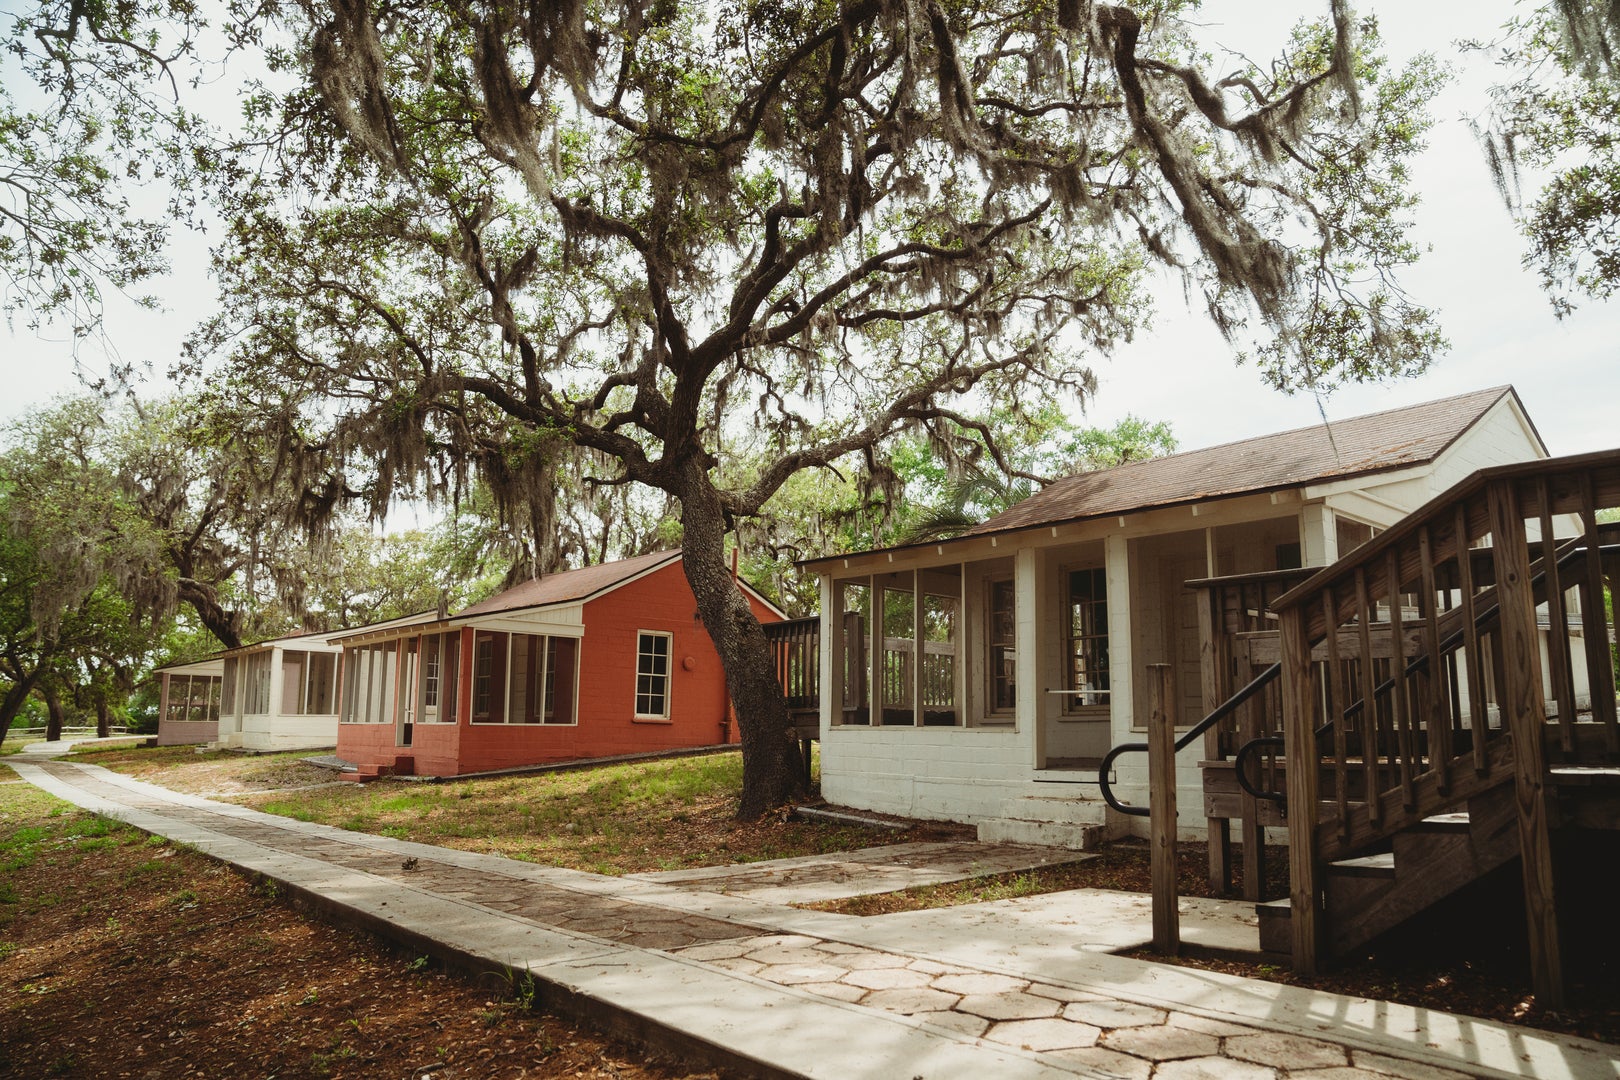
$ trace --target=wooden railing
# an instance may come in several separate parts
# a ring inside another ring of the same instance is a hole
[[[1275,805],[1257,798],[1241,783],[1235,754],[1258,739],[1281,735],[1281,705],[1275,678],[1261,678],[1277,663],[1277,619],[1270,609],[1273,601],[1314,574],[1315,569],[1296,569],[1191,581],[1186,584],[1199,594],[1200,639],[1202,644],[1202,692],[1205,714],[1214,715],[1239,689],[1261,679],[1259,690],[1204,733],[1202,762],[1211,890],[1224,895],[1232,887],[1231,821],[1240,821],[1243,893],[1246,899],[1261,901],[1266,877],[1264,827],[1284,824]],[[1279,782],[1275,755],[1264,755],[1248,787],[1275,788]]]
[[[1486,469],[1425,506],[1388,531],[1277,599],[1283,761],[1289,834],[1294,966],[1312,972],[1318,961],[1321,867],[1506,781],[1516,784],[1534,979],[1540,999],[1552,1004],[1561,994],[1548,832],[1545,751],[1566,760],[1620,759],[1612,633],[1606,590],[1614,584],[1616,530],[1599,524],[1599,511],[1620,506],[1620,451]]]
[[[820,697],[820,618],[813,617],[761,624],[772,649],[778,678],[792,711],[819,711]]]

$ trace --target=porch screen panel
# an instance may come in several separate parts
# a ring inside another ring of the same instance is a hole
[[[441,722],[454,723],[458,721],[461,632],[453,631],[443,635],[439,716]]]
[[[205,676],[193,676],[191,690],[191,707],[188,718],[195,722],[205,722],[209,719],[211,701],[213,690],[213,680]]]
[[[243,665],[245,672],[245,700],[243,706],[243,712],[249,715],[260,715],[269,713],[270,681],[270,653],[266,651],[245,657]]]
[[[535,724],[542,722],[544,709],[544,665],[546,654],[544,636],[526,634],[513,634],[511,648],[511,694],[510,723]]]
[[[1107,705],[1110,686],[1106,571],[1102,567],[1071,571],[1068,575],[1067,659],[1069,670],[1067,688],[1082,691],[1066,699],[1072,709]]]
[[[189,696],[189,676],[181,675],[168,675],[167,677],[168,692],[163,719],[168,722],[179,722],[184,720]]]
[[[208,687],[208,704],[205,719],[209,721],[217,722],[220,714],[220,701],[222,690],[220,677],[207,677]]]
[[[283,653],[282,666],[283,690],[281,700],[281,713],[295,715],[304,713],[304,674],[309,653],[302,651],[287,650]]]
[[[237,689],[237,662],[235,658],[229,658],[224,661],[220,709],[225,715],[233,715],[236,711]]]
[[[344,681],[341,706],[340,722],[347,723],[359,722],[356,712],[356,684],[363,681],[364,650],[357,648],[345,648],[343,654]]]
[[[547,641],[546,679],[544,698],[544,722],[550,724],[571,724],[575,722],[575,707],[577,692],[579,642],[572,638],[549,637]]]
[[[916,600],[913,577],[909,574],[882,589],[882,652],[879,672],[881,711],[881,723],[886,726],[910,726],[916,723],[915,697],[917,644],[916,637]]]
[[[837,722],[846,725],[867,725],[871,724],[869,682],[871,669],[869,647],[871,615],[871,588],[865,584],[839,584],[836,589],[840,600],[843,645],[838,674],[841,681],[841,709],[836,718]]]
[[[924,724],[931,726],[955,726],[960,722],[961,714],[957,694],[959,643],[959,597],[925,593],[921,597],[922,654],[920,678]]]
[[[399,682],[399,719],[405,725],[414,726],[417,716],[418,681],[420,677],[419,654],[420,638],[409,638],[402,641],[398,648],[401,667]]]
[[[475,723],[505,723],[508,662],[508,634],[500,632],[481,632],[475,633],[473,649],[473,696],[472,719]]]
[[[329,715],[336,712],[335,702],[337,662],[337,654],[323,653],[308,653],[307,657],[304,702],[304,712],[313,715]]]
[[[377,713],[377,722],[392,723],[395,713],[399,661],[397,643],[389,643],[380,647],[380,654],[379,707]]]

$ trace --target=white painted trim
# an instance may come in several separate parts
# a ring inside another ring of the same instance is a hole
[[[673,633],[669,631],[638,629],[636,633],[634,679],[632,690],[632,719],[636,721],[672,721],[673,713],[674,665]],[[639,680],[642,675],[640,667],[640,643],[643,635],[663,637],[667,642],[664,698],[664,711],[658,714],[644,713],[635,708],[639,694]]]

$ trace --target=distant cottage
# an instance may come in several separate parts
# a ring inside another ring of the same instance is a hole
[[[433,612],[331,636],[343,653],[343,684],[336,754],[358,767],[357,779],[394,772],[449,776],[569,760],[736,742],[721,663],[698,614],[677,550],[664,552],[543,576],[442,619]],[[754,613],[763,623],[781,620],[782,612],[745,583],[738,582]]]

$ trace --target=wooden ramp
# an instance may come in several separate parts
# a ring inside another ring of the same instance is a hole
[[[1600,520],[1620,508],[1620,450],[1484,469],[1325,569],[1189,582],[1201,595],[1204,694],[1210,716],[1179,739],[1159,708],[1150,722],[1150,762],[1196,743],[1201,746],[1213,886],[1231,882],[1231,826],[1242,828],[1245,893],[1260,901],[1264,827],[1288,828],[1290,896],[1261,908],[1263,941],[1306,973],[1371,940],[1494,869],[1517,859],[1523,883],[1528,942],[1537,997],[1552,1007],[1562,1002],[1563,984],[1553,837],[1568,832],[1559,849],[1579,855],[1583,830],[1620,828],[1620,738],[1613,597],[1620,579],[1620,524]],[[1165,913],[1162,946],[1175,948],[1173,879],[1155,901]],[[1173,847],[1174,825],[1154,818],[1153,833]]]

